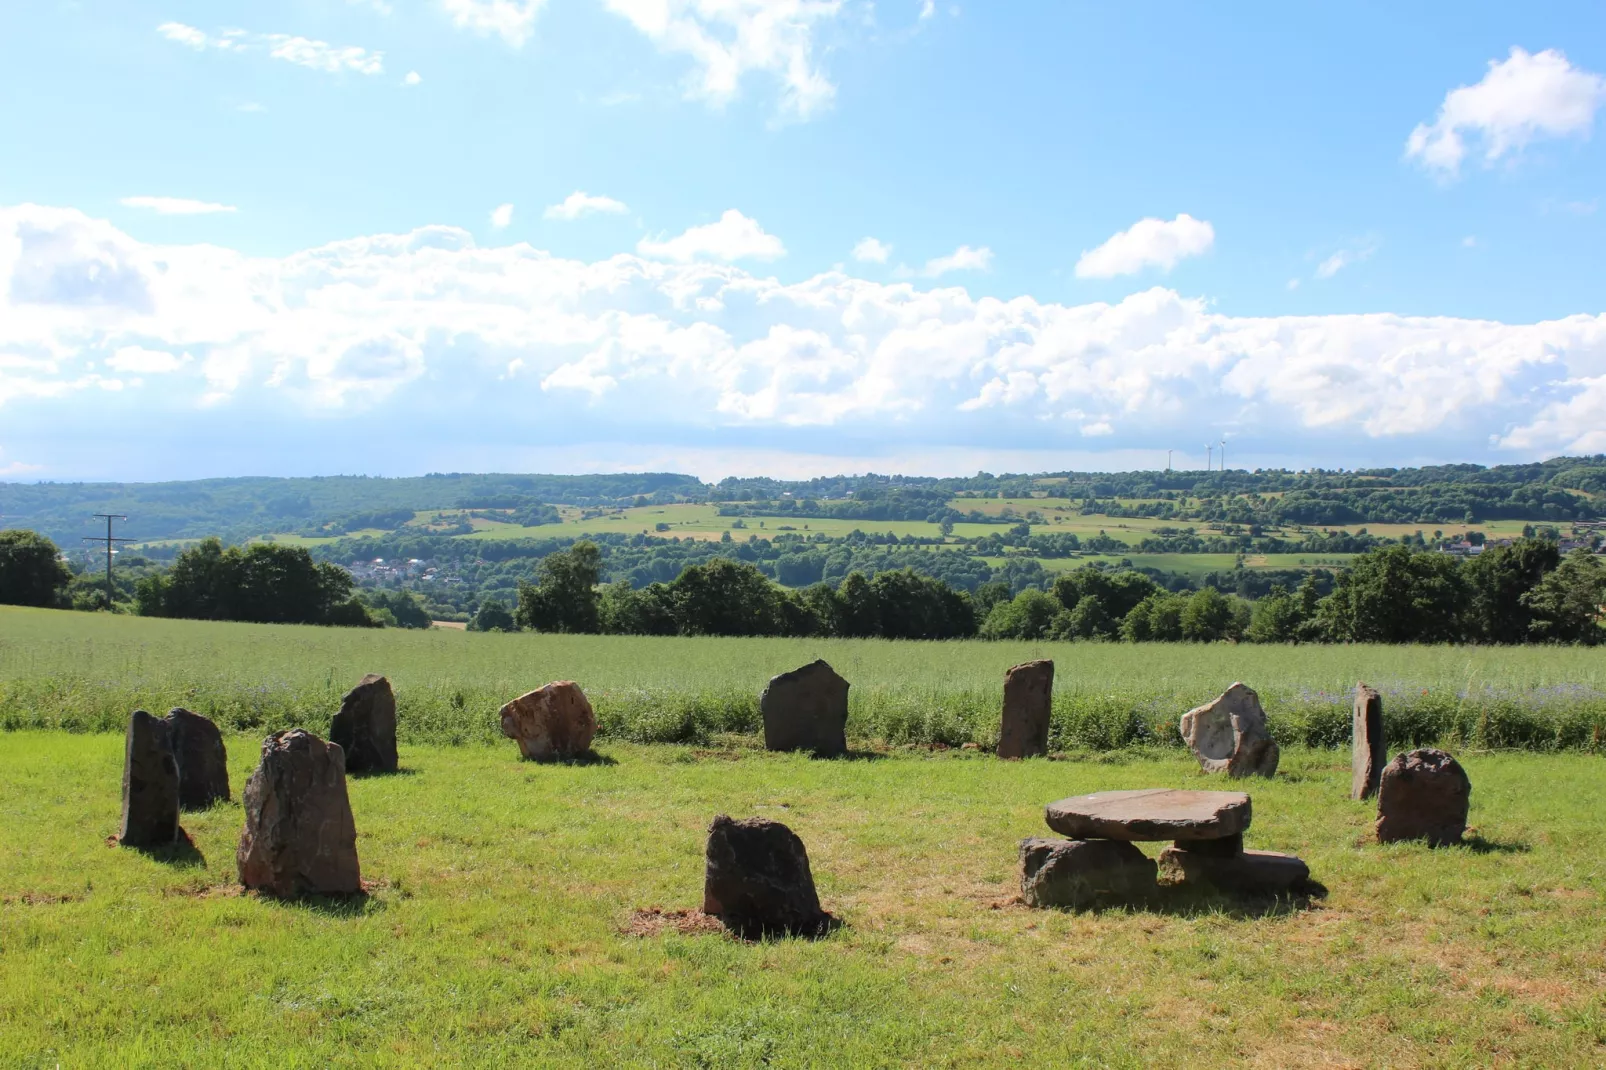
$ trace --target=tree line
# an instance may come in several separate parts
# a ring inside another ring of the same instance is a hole
[[[783,588],[751,562],[723,556],[684,566],[672,580],[636,587],[626,578],[603,584],[603,555],[596,543],[582,541],[542,557],[533,582],[519,581],[514,605],[486,598],[472,624],[476,630],[526,629],[543,632],[662,635],[836,636],[857,638],[1184,641],[1443,643],[1600,643],[1606,639],[1606,561],[1582,548],[1564,556],[1550,539],[1526,538],[1465,559],[1401,543],[1363,553],[1332,578],[1309,572],[1294,590],[1278,583],[1253,602],[1209,584],[1193,591],[1174,591],[1137,570],[1085,566],[1019,590],[993,579],[968,592],[909,568],[846,575],[840,582]],[[267,543],[228,548],[212,537],[178,555],[170,569],[149,572],[135,582],[133,609],[142,615],[278,623],[428,627],[429,617],[408,591],[357,591],[350,573],[299,548]],[[31,531],[0,531],[0,603],[63,607],[72,578],[53,542]]]

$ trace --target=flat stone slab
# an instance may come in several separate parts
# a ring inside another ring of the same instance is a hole
[[[1047,805],[1045,818],[1049,828],[1071,838],[1137,841],[1188,840],[1210,840],[1240,835],[1251,825],[1251,801],[1247,793],[1164,789],[1159,788],[1100,792],[1061,800]]]
[[[1234,856],[1223,856],[1171,846],[1161,852],[1158,862],[1160,872],[1173,881],[1210,884],[1223,891],[1270,894],[1282,894],[1296,891],[1309,880],[1309,868],[1305,862],[1293,855],[1266,851],[1246,850]]]

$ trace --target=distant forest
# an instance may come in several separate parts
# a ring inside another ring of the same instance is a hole
[[[331,536],[375,528],[393,531],[419,510],[513,510],[504,517],[527,525],[554,521],[556,505],[607,508],[692,502],[715,504],[723,515],[817,517],[872,521],[906,520],[1014,522],[967,509],[962,498],[1043,496],[1078,503],[1081,513],[1257,527],[1404,523],[1469,525],[1505,518],[1557,523],[1606,517],[1606,454],[1491,467],[1460,465],[1344,471],[1188,470],[1110,473],[979,474],[958,479],[867,474],[800,481],[731,478],[712,485],[674,473],[589,475],[435,474],[419,477],[238,478],[156,483],[0,483],[0,513],[7,527],[35,529],[64,545],[76,544],[92,513],[128,514],[120,533],[138,540],[221,538],[230,543],[272,531]]]

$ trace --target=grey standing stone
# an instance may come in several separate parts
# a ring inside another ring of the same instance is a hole
[[[273,733],[264,741],[261,762],[246,784],[244,793],[245,823],[237,853],[238,876],[245,887],[285,898],[305,894],[338,895],[362,892],[356,846],[356,830],[347,792],[344,750],[301,729]]]
[[[721,814],[711,822],[707,844],[703,913],[718,917],[727,927],[748,938],[769,934],[817,935],[829,929],[831,917],[821,909],[803,842],[784,824],[764,818],[737,820]]]
[[[1353,711],[1352,740],[1352,798],[1359,800],[1370,798],[1377,793],[1386,756],[1381,695],[1376,690],[1363,683],[1358,683],[1355,691]]]
[[[848,714],[847,698],[850,685],[822,659],[772,678],[759,699],[764,724],[765,746],[770,751],[806,750],[822,756],[840,755],[846,751],[845,726]]]
[[[186,810],[205,809],[217,801],[227,801],[231,798],[228,776],[226,749],[220,730],[210,719],[182,708],[173,708],[165,718],[178,768],[180,807]]]
[[[1086,839],[1059,840],[1031,837],[1020,841],[1021,898],[1029,906],[1043,908],[1079,908],[1091,905],[1103,898],[1138,898],[1153,893],[1157,886],[1157,865],[1132,843],[1120,840]]]
[[[1468,816],[1471,786],[1469,778],[1454,757],[1443,751],[1429,748],[1399,754],[1382,772],[1378,797],[1377,839],[1381,843],[1425,839],[1432,847],[1462,842]]]
[[[1014,666],[1006,673],[1000,736],[996,754],[1002,758],[1024,758],[1046,754],[1049,734],[1054,673],[1053,660],[1038,660]]]
[[[1280,751],[1268,732],[1265,715],[1256,692],[1240,682],[1235,682],[1228,690],[1211,702],[1192,709],[1181,717],[1180,733],[1206,773],[1226,773],[1231,777],[1275,776]]]
[[[395,772],[398,768],[396,733],[396,701],[388,678],[375,674],[368,674],[343,697],[341,708],[334,717],[330,729],[330,741],[339,745],[345,752],[347,772]]]
[[[125,735],[125,761],[122,784],[122,815],[118,840],[121,844],[134,847],[155,847],[173,844],[179,836],[179,773],[168,723],[142,710],[136,710],[131,716]]]
[[[1249,850],[1229,855],[1195,850],[1192,844],[1167,847],[1159,856],[1159,868],[1170,880],[1191,883],[1208,883],[1223,891],[1270,894],[1295,892],[1309,880],[1309,867],[1296,856],[1274,852]]]

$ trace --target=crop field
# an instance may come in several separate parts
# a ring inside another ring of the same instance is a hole
[[[1241,679],[1260,691],[1280,740],[1319,747],[1348,744],[1351,688],[1361,679],[1383,690],[1393,739],[1495,748],[1606,749],[1606,659],[1592,649],[986,642],[897,642],[872,640],[642,637],[477,634],[453,630],[379,631],[185,621],[0,607],[0,729],[59,727],[82,731],[120,731],[131,709],[185,706],[236,730],[262,731],[299,725],[324,730],[343,693],[365,672],[385,673],[397,688],[404,738],[417,744],[497,740],[496,709],[509,698],[554,679],[575,679],[593,700],[605,739],[706,745],[730,735],[752,737],[759,729],[757,697],[769,677],[822,656],[851,682],[849,735],[864,747],[990,744],[996,735],[1002,675],[1009,666],[1042,656],[1057,662],[1052,744],[1071,753],[1127,748],[1176,748],[1178,715]]]
[[[243,782],[256,760],[260,734],[228,736],[233,801],[182,818],[194,847],[148,852],[114,847],[123,745],[118,734],[0,733],[0,1065],[28,1067],[454,1065],[722,1067],[1215,1066],[1599,1065],[1606,1057],[1606,782],[1595,755],[1463,754],[1473,787],[1469,844],[1445,849],[1369,843],[1372,807],[1347,800],[1348,755],[1294,748],[1275,781],[1255,782],[1250,847],[1297,852],[1326,891],[1311,900],[1245,901],[1171,888],[1149,901],[1077,912],[1027,910],[1015,900],[1017,840],[1044,833],[1043,803],[1096,789],[1210,784],[1183,756],[1006,763],[965,751],[824,762],[751,750],[603,743],[596,764],[544,766],[516,761],[514,747],[403,745],[401,774],[349,779],[366,897],[281,902],[241,893],[234,866]],[[705,827],[720,813],[778,817],[804,838],[823,903],[843,924],[828,938],[745,943],[671,913],[700,906]]]

